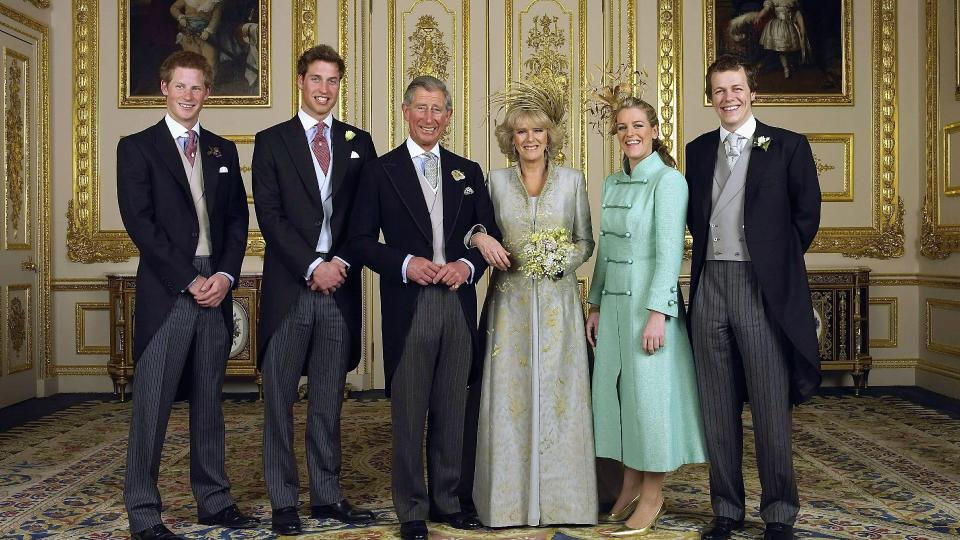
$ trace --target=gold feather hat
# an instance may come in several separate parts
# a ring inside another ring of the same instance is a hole
[[[519,110],[544,113],[555,125],[561,126],[566,112],[565,97],[561,91],[555,85],[547,84],[537,84],[523,80],[510,82],[505,89],[494,93],[489,99],[490,109],[497,108],[497,117],[505,110],[515,108]]]
[[[598,75],[591,75],[587,90],[586,104],[587,112],[593,117],[589,124],[602,136],[609,135],[613,115],[623,101],[631,97],[641,98],[648,76],[645,70],[638,70],[622,64],[615,68],[609,63],[603,66],[597,66]]]

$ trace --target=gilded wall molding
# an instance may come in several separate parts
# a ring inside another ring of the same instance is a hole
[[[913,369],[917,368],[921,360],[918,358],[874,358],[872,361],[872,369]]]
[[[903,227],[904,205],[899,195],[898,146],[897,42],[896,38],[897,20],[897,0],[872,0],[872,45],[871,49],[873,78],[873,175],[877,183],[872,207],[873,221],[872,227],[822,227],[809,250],[813,252],[840,253],[847,257],[884,259],[903,257],[905,240]]]
[[[960,381],[960,371],[957,367],[923,359],[919,359],[917,366],[916,365],[917,370],[941,376],[956,381]]]
[[[37,312],[33,311],[32,284],[13,284],[5,287],[4,301],[5,313],[4,321],[6,337],[7,374],[13,374],[32,369],[34,364],[34,342],[32,314]],[[20,358],[21,362],[14,364],[14,358]],[[14,296],[15,293],[22,293],[22,296]]]
[[[79,355],[110,355],[110,349],[109,343],[106,345],[90,345],[85,342],[85,314],[89,311],[109,311],[109,303],[103,302],[77,302],[75,305],[75,352]]]
[[[29,81],[30,58],[12,49],[5,48],[3,52],[5,77],[6,83],[4,89],[4,151],[6,180],[5,184],[7,212],[3,228],[5,249],[31,250],[33,217],[30,213],[30,183],[28,179],[30,172],[30,155],[29,142],[33,127],[29,125],[30,111],[29,97],[34,93]]]
[[[926,337],[925,341],[926,347],[929,351],[941,353],[960,358],[960,346],[953,344],[938,342],[935,337],[933,328],[934,310],[938,308],[945,311],[949,311],[959,314],[956,316],[960,317],[960,301],[935,298],[927,298],[925,304],[925,333]]]
[[[924,9],[925,19],[926,50],[925,117],[925,147],[926,177],[921,218],[920,251],[926,257],[934,260],[947,258],[952,253],[960,251],[960,225],[952,224],[942,224],[940,218],[940,174],[945,173],[948,157],[945,152],[942,168],[939,157],[941,137],[946,137],[940,132],[939,97],[939,13],[938,0],[926,0]],[[958,14],[954,13],[954,26],[958,25],[957,19]],[[955,49],[953,55],[960,55]]]
[[[51,5],[51,0],[25,0],[28,1],[35,6],[39,8],[49,8]]]
[[[55,292],[96,291],[108,291],[108,282],[104,279],[92,279],[80,278],[78,279],[60,279],[54,280],[51,284],[51,291]]]
[[[883,339],[870,339],[870,348],[895,348],[898,344],[898,297],[870,297],[868,301],[869,305],[884,305],[888,307],[887,334],[887,338]]]
[[[678,169],[683,170],[683,152],[678,150],[681,144],[683,120],[682,109],[679,105],[682,92],[682,0],[658,0],[658,39],[657,84],[661,140],[665,143],[677,162]],[[631,52],[635,60],[636,52]]]
[[[842,179],[842,191],[836,192],[822,192],[822,201],[827,202],[854,202],[854,188],[855,180],[853,155],[854,133],[807,133],[806,136],[811,145],[822,144],[839,144],[843,145],[842,163],[840,164]],[[817,168],[818,176],[837,168],[835,165],[821,161],[815,151],[814,156]]]

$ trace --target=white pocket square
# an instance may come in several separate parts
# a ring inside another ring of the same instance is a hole
[[[229,172],[227,167],[225,166],[221,166],[219,169],[219,173],[227,173]]]
[[[360,157],[358,153],[356,151],[352,151],[350,157],[352,159],[357,159]]]
[[[464,190],[464,195],[470,195],[474,193],[474,190],[470,187],[466,187]]]

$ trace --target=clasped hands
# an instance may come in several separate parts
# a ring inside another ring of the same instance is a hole
[[[422,286],[441,283],[448,286],[452,290],[457,290],[461,284],[465,283],[470,276],[470,269],[468,265],[460,260],[440,265],[422,257],[412,257],[406,266],[406,274],[408,279]]]
[[[199,275],[188,288],[188,292],[193,296],[198,305],[207,308],[213,308],[219,306],[231,288],[231,284],[228,278],[222,274],[217,273],[209,277]]]
[[[343,262],[336,258],[329,261],[324,261],[319,263],[314,269],[308,284],[311,290],[320,292],[325,295],[331,294],[341,287],[345,281],[347,276],[347,267]]]

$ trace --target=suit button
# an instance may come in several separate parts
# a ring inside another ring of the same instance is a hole
[[[197,238],[198,237],[198,233],[196,232],[195,232],[191,235],[193,238]]]
[[[632,292],[633,291],[630,290],[626,291],[626,295],[629,297],[630,296],[632,296]]]
[[[717,242],[715,241],[719,241],[719,238],[718,237],[714,237],[713,240],[713,241]]]
[[[669,300],[668,302],[668,306],[672,306],[676,305],[677,302],[674,300]]]
[[[322,226],[323,221],[322,220],[318,220],[313,224],[316,226]]]
[[[626,232],[625,235],[626,238],[631,238],[631,236],[632,236],[630,232]]]

